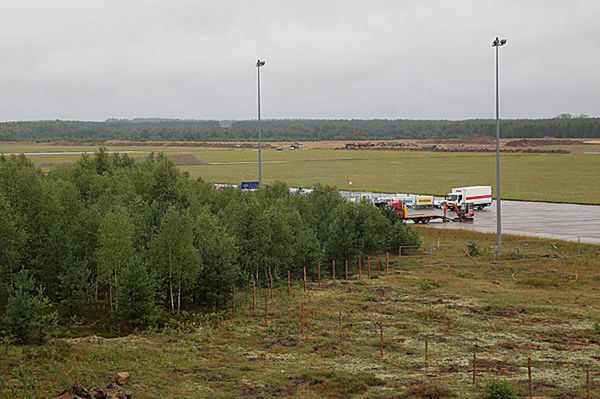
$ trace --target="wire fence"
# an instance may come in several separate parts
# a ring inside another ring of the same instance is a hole
[[[395,263],[396,267],[423,266],[463,266],[470,264],[478,266],[498,264],[538,262],[543,260],[573,259],[594,256],[600,256],[600,248],[583,244],[576,244],[562,245],[550,240],[530,240],[504,241],[502,255],[498,257],[496,245],[483,246],[476,243],[455,244],[431,243],[421,247],[405,246],[399,247]]]

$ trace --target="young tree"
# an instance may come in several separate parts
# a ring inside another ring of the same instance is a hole
[[[234,237],[227,232],[221,225],[217,217],[210,213],[209,208],[203,208],[195,220],[194,229],[194,245],[198,249],[202,259],[202,266],[200,270],[195,292],[198,298],[204,305],[211,306],[215,311],[220,305],[225,304],[230,297],[230,293],[240,272],[236,262],[237,250]]]
[[[378,209],[374,207],[370,201],[366,200],[361,202],[357,208],[357,223],[356,227],[359,235],[359,245],[363,254],[372,254],[385,249],[387,236],[391,223]]]
[[[141,262],[137,261],[133,261],[123,269],[119,283],[118,293],[120,306],[117,312],[117,317],[122,323],[136,327],[144,327],[152,324],[158,319],[158,313],[155,304],[155,281]]]
[[[347,260],[351,261],[361,254],[362,250],[359,232],[357,227],[358,221],[358,210],[356,205],[348,202],[342,202],[332,212],[329,221],[327,232],[327,240],[325,245],[326,253],[329,259],[334,259],[341,261]]]
[[[90,285],[90,277],[91,273],[86,261],[78,261],[72,260],[67,263],[65,268],[59,276],[60,284],[60,293],[61,303],[67,306],[70,315],[78,314],[82,314],[85,306],[88,300],[88,293]]]
[[[43,288],[35,286],[35,282],[26,269],[22,269],[15,277],[14,281],[9,290],[9,296],[5,313],[2,319],[3,333],[13,338],[16,342],[21,344],[34,343],[42,343],[47,329],[55,320],[55,314],[47,314],[51,305],[49,300],[44,294]]]
[[[418,232],[413,229],[409,226],[399,222],[392,225],[388,230],[386,247],[390,251],[396,253],[400,247],[403,247],[402,253],[407,255],[419,248],[421,244],[421,240]]]
[[[100,220],[98,235],[98,248],[96,252],[96,258],[98,266],[98,279],[108,285],[109,289],[109,299],[111,310],[118,307],[118,302],[113,304],[113,299],[117,298],[116,290],[118,286],[119,276],[122,270],[131,263],[133,256],[133,225],[127,211],[123,208],[119,207],[106,213]]]
[[[172,205],[167,209],[158,232],[153,238],[150,247],[150,263],[156,272],[164,288],[166,288],[172,312],[179,313],[181,306],[181,300],[183,291],[193,288],[201,265],[201,258],[193,243],[193,234],[191,218],[188,211],[180,211]]]
[[[0,192],[0,281],[5,284],[9,283],[12,279],[14,273],[22,258],[22,252],[25,248],[27,238],[20,215],[14,212],[11,206]],[[7,288],[0,285],[0,292]]]

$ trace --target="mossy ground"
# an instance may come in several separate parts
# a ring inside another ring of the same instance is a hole
[[[424,243],[420,258],[404,258],[399,264],[394,256],[389,273],[378,273],[373,262],[371,278],[353,276],[348,280],[311,282],[305,294],[299,281],[294,282],[290,296],[284,283],[275,289],[269,303],[269,325],[264,323],[264,302],[270,291],[259,289],[256,310],[252,310],[251,290],[238,291],[238,312],[234,319],[229,312],[217,315],[188,314],[159,331],[138,333],[114,338],[91,336],[72,338],[64,326],[43,346],[0,346],[0,398],[50,398],[74,383],[90,386],[106,386],[118,371],[130,371],[132,378],[126,387],[137,398],[192,398],[356,397],[365,398],[443,397],[476,398],[482,393],[486,378],[506,377],[523,396],[527,391],[527,357],[532,359],[534,396],[564,398],[585,397],[585,368],[592,372],[592,397],[600,396],[600,337],[593,324],[600,321],[600,248],[560,242],[558,246],[566,255],[583,254],[577,258],[550,259],[534,255],[549,252],[547,242],[528,243],[528,258],[490,264],[485,254],[478,256],[479,267],[465,257],[464,262],[455,262],[450,249],[436,253],[437,266],[428,266],[430,244],[465,244],[476,240],[484,249],[492,244],[495,236],[423,228]],[[473,345],[477,345],[477,384],[472,386]],[[305,336],[300,334],[301,301],[305,304]],[[428,337],[429,367],[425,370],[424,339]],[[383,359],[380,355],[380,322],[383,327]],[[339,341],[339,313],[342,317],[343,341]]]

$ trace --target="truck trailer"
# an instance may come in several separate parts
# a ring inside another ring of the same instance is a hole
[[[460,207],[464,204],[469,204],[474,208],[481,210],[492,204],[492,195],[491,186],[471,186],[465,187],[452,188],[452,192],[446,196],[446,201],[448,205],[456,205]]]

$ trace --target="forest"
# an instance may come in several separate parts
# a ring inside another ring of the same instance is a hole
[[[102,122],[56,120],[52,121],[25,121],[0,123],[0,141],[36,141],[40,142],[59,141],[96,142],[110,140],[148,141],[154,140],[203,141],[242,141],[255,140],[257,136],[257,124],[256,120],[234,121],[159,119],[136,119],[128,120],[110,119]],[[495,136],[495,120],[489,119],[457,120],[391,120],[383,119],[369,120],[283,119],[281,120],[263,120],[262,125],[262,138],[267,141],[360,140],[428,139],[476,138]],[[510,119],[501,121],[501,135],[506,138],[537,138],[546,137],[569,138],[600,138],[600,118],[592,118],[584,115],[575,117],[568,113],[555,118],[541,119]]]
[[[345,202],[333,187],[318,186],[308,195],[291,194],[287,185],[279,182],[248,192],[234,188],[218,189],[212,184],[190,178],[162,154],[152,155],[139,164],[126,155],[110,154],[101,149],[93,155],[84,155],[74,164],[60,166],[45,174],[24,156],[0,156],[0,335],[14,343],[41,342],[48,326],[75,323],[97,323],[98,329],[119,330],[152,326],[183,310],[218,311],[229,307],[233,286],[247,287],[252,283],[262,287],[286,279],[289,270],[294,279],[301,277],[303,265],[312,270],[321,264],[326,272],[332,260],[353,262],[367,255],[397,250],[399,246],[418,246],[421,238],[415,231],[367,203]]]

